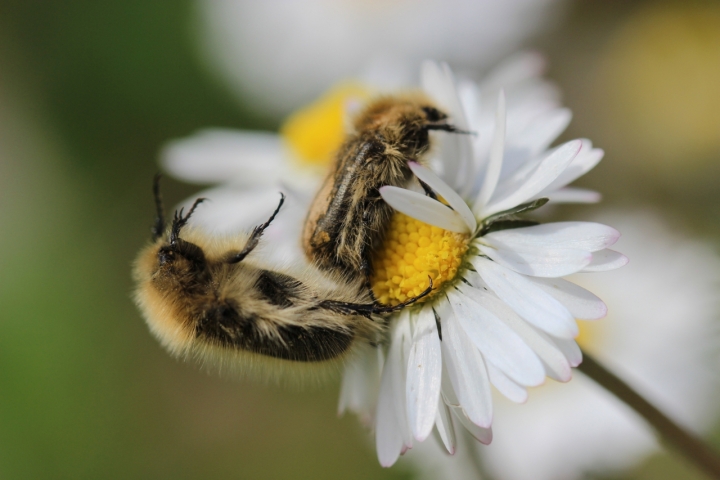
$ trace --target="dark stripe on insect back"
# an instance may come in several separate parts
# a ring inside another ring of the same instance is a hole
[[[299,297],[300,289],[303,287],[301,282],[290,276],[280,273],[267,270],[263,270],[256,281],[255,285],[260,293],[272,304],[287,308],[293,305],[293,300]]]
[[[346,153],[344,153],[336,174],[334,187],[331,192],[332,201],[323,217],[319,219],[316,230],[320,232],[327,232],[333,240],[337,241],[338,233],[348,213],[348,209],[353,203],[352,198],[354,193],[353,184],[357,181],[358,169],[363,167],[371,158],[382,154],[384,146],[376,139],[359,138],[356,142],[350,145]]]
[[[374,205],[382,202],[377,188],[369,194],[366,191],[361,202],[355,203],[354,198],[356,194],[359,171],[369,168],[367,164],[382,156],[385,146],[376,138],[360,137],[348,145],[340,155],[340,160],[335,176],[335,182],[331,194],[332,200],[325,213],[319,218],[310,244],[315,249],[314,256],[321,268],[339,269],[350,276],[356,275],[359,267],[354,260],[340,253],[340,243],[345,242],[347,248],[355,248],[356,244],[365,245],[369,240],[368,236],[372,234],[367,223],[368,205]],[[353,229],[347,229],[348,223],[354,225]],[[359,250],[359,254],[365,253]]]
[[[259,330],[257,317],[243,317],[238,314],[236,309],[227,304],[217,303],[206,310],[196,326],[195,333],[196,337],[226,348],[242,350],[281,359],[304,362],[315,362],[333,359],[344,353],[351,345],[354,336],[349,332],[345,333],[326,328],[316,327],[305,328],[297,326],[278,327],[278,332],[282,342],[275,337],[269,338]]]

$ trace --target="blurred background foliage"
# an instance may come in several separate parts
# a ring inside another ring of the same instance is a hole
[[[207,125],[272,130],[278,125],[243,106],[202,67],[194,38],[193,3],[183,0],[123,0],[55,2],[0,0],[0,326],[0,478],[358,478],[412,478],[404,466],[381,470],[366,435],[352,416],[336,419],[337,382],[315,391],[290,391],[240,380],[223,379],[169,358],[150,335],[131,301],[130,262],[148,237],[152,214],[150,186],[159,147],[169,139],[184,136]],[[588,136],[607,151],[606,160],[578,184],[602,191],[605,206],[649,205],[668,213],[673,223],[715,243],[720,237],[720,119],[720,47],[719,4],[592,0],[570,3],[555,29],[526,43],[549,56],[549,76],[563,88],[565,102],[576,114],[566,137]],[[653,457],[626,478],[703,478],[672,453]],[[164,187],[168,205],[191,195],[197,188],[168,179]],[[574,210],[567,207],[557,213],[572,217]]]

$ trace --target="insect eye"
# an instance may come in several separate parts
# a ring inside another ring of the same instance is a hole
[[[175,252],[167,248],[161,248],[158,253],[158,261],[161,266],[173,260],[175,256]]]
[[[424,106],[426,107],[422,107],[423,112],[425,113],[426,117],[429,122],[436,122],[447,118],[447,116],[434,107]]]

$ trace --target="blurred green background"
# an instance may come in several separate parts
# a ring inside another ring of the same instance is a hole
[[[379,468],[371,441],[352,416],[336,419],[337,382],[313,391],[289,391],[245,381],[220,378],[171,359],[150,335],[131,301],[130,262],[148,237],[152,216],[150,186],[159,147],[169,139],[184,136],[203,126],[275,129],[277,125],[246,110],[202,66],[193,37],[193,5],[185,0],[124,0],[51,2],[2,0],[0,4],[0,339],[0,478],[234,478],[391,479],[412,478],[408,467]],[[719,106],[720,83],[715,84],[717,98],[704,97],[694,105],[696,88],[683,89],[682,79],[667,80],[668,71],[692,78],[720,74],[720,50],[700,50],[690,69],[665,49],[655,52],[658,39],[627,37],[637,30],[628,25],[660,2],[596,1],[571,2],[559,26],[528,44],[549,56],[549,77],[559,84],[575,117],[566,137],[588,136],[607,151],[606,160],[578,184],[603,191],[605,205],[652,205],[666,212],[673,223],[715,243],[720,237],[720,147],[720,120],[707,107]],[[701,10],[717,3],[660,3],[665,8],[691,12],[677,34],[703,45],[717,41],[720,24]],[[656,455],[626,478],[703,478],[673,454]],[[700,124],[717,128],[680,146],[661,143],[698,115]],[[679,112],[678,124],[664,124],[628,99],[661,104],[660,112]],[[199,189],[168,179],[164,187],[169,206]],[[644,58],[657,53],[659,69],[643,68],[647,78],[639,78],[635,53]]]

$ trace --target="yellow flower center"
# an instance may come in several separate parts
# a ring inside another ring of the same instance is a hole
[[[348,105],[355,101],[361,101],[367,98],[370,94],[369,90],[357,84],[347,83],[335,86],[314,102],[304,107],[290,115],[281,126],[280,131],[296,158],[308,166],[325,166],[333,159],[336,151],[342,143],[346,134],[346,113]]]
[[[372,289],[377,299],[382,303],[389,305],[397,304],[422,293],[429,285],[428,277],[432,278],[434,291],[447,281],[454,278],[468,248],[469,236],[448,231],[427,224],[396,211],[388,227],[384,243],[373,255],[373,276],[371,280]]]
[[[575,340],[581,348],[590,352],[594,352],[597,348],[598,344],[602,344],[602,337],[604,336],[606,324],[602,321],[585,321],[581,320],[576,323],[578,323],[579,333]]]

